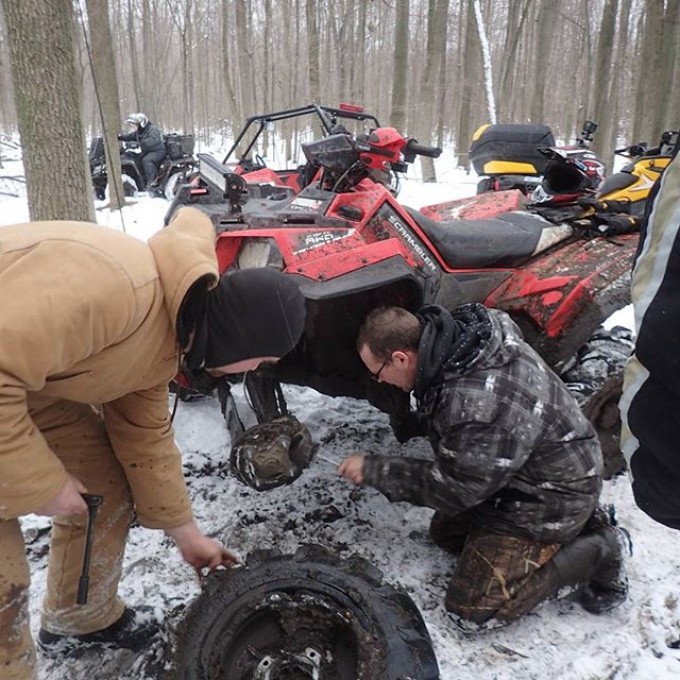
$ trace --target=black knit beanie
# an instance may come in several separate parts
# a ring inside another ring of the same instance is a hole
[[[305,299],[298,286],[290,277],[268,268],[239,270],[221,276],[218,285],[208,293],[206,346],[204,368],[214,368],[256,357],[282,357],[292,350],[302,335],[305,319]]]

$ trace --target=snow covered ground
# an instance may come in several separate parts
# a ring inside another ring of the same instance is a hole
[[[291,410],[307,425],[320,445],[320,457],[290,486],[259,494],[233,479],[228,469],[229,439],[216,400],[180,404],[175,421],[177,439],[183,453],[188,482],[198,520],[205,530],[244,556],[254,548],[275,547],[292,553],[301,542],[321,543],[344,557],[356,552],[381,568],[387,581],[405,588],[418,606],[431,633],[443,680],[559,679],[564,680],[655,680],[680,677],[680,651],[668,646],[680,639],[680,535],[651,521],[634,505],[627,477],[620,476],[605,483],[604,501],[616,503],[620,522],[630,530],[636,548],[629,568],[630,598],[621,608],[601,616],[590,615],[570,600],[552,601],[503,630],[464,637],[448,620],[441,601],[454,563],[449,555],[428,541],[429,510],[391,503],[372,489],[357,489],[337,477],[333,463],[352,452],[388,452],[399,455],[430,455],[427,445],[420,439],[402,446],[394,440],[385,415],[362,402],[344,398],[329,398],[299,387],[284,388]],[[126,555],[121,593],[129,604],[152,604],[171,628],[181,619],[184,608],[201,590],[195,576],[161,532],[134,527]],[[163,645],[158,644],[141,658],[122,651],[107,656],[55,662],[41,658],[40,680],[129,678],[143,680],[162,664]],[[452,169],[452,159],[444,157],[438,161],[441,183],[426,185],[412,179],[404,183],[400,199],[413,207],[473,194],[477,178]],[[32,516],[23,521],[33,572],[31,599],[32,629],[37,632],[47,564],[48,521]],[[122,229],[144,240],[161,227],[166,201],[142,197],[123,211]],[[5,168],[0,170],[0,225],[28,220],[24,187],[1,177],[20,174],[20,163],[5,160]],[[98,221],[121,229],[121,221],[99,204]],[[630,325],[633,316],[628,308],[609,322]],[[237,400],[247,410],[240,390],[236,389]]]

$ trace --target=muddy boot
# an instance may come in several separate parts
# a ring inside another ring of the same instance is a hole
[[[154,609],[149,606],[141,606],[136,609],[126,608],[120,618],[105,629],[86,634],[64,635],[52,633],[44,628],[40,629],[38,637],[38,645],[42,651],[51,654],[59,654],[68,655],[84,647],[107,647],[128,649],[139,652],[149,645],[151,641],[159,632],[160,626],[154,615]]]
[[[623,603],[627,597],[628,587],[625,564],[627,558],[632,552],[632,546],[628,532],[624,529],[608,526],[587,535],[578,536],[559,551],[552,560],[559,576],[560,586],[580,586],[580,601],[584,609],[592,613],[601,613],[611,610]]]
[[[584,526],[579,535],[583,536],[607,527],[617,526],[616,510],[614,504],[598,504],[590,517]]]

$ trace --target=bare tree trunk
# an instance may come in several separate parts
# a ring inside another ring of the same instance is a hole
[[[91,181],[87,164],[78,85],[75,72],[74,20],[71,0],[52,0],[49,4],[39,0],[2,0],[7,26],[17,110],[27,184],[29,211],[32,220],[71,219],[89,221],[95,220]],[[59,171],[55,172],[54,157],[59,158]]]
[[[109,20],[108,0],[86,0],[86,4],[89,27],[89,47],[91,55],[96,97],[99,105],[106,158],[110,207],[119,211],[125,203],[125,198],[122,179],[119,146],[117,134],[121,127],[118,87]]]
[[[406,129],[406,109],[408,74],[409,40],[409,0],[397,0],[394,33],[394,47],[392,93],[390,120],[391,125],[402,132]]]
[[[501,71],[498,90],[499,94],[499,119],[506,120],[512,116],[513,106],[513,77],[517,72],[517,61],[518,48],[529,14],[531,4],[534,0],[525,0],[522,5],[517,0],[508,4],[509,14],[501,63]]]
[[[142,93],[143,87],[141,79],[139,65],[137,49],[137,42],[135,34],[135,20],[134,7],[131,0],[128,0],[127,7],[127,30],[129,41],[129,53],[130,57],[134,96],[135,100],[133,104],[135,110],[142,108]]]
[[[264,65],[263,72],[264,80],[263,107],[266,112],[272,110],[272,96],[270,80],[270,75],[275,72],[275,66],[271,57],[271,49],[273,24],[272,11],[272,4],[271,0],[265,0],[264,4],[265,12],[264,35]]]
[[[650,140],[643,140],[642,136],[645,132],[642,119],[643,115],[645,91],[644,84],[645,73],[643,59],[645,24],[645,18],[642,14],[638,21],[636,42],[634,52],[637,56],[633,63],[634,92],[633,115],[633,120],[631,134],[631,143],[637,143],[643,141],[652,141]]]
[[[476,29],[473,4],[473,0],[466,0],[466,17],[464,21],[465,31],[463,42],[463,54],[468,60],[464,69],[463,80],[463,86],[461,96],[461,104],[457,129],[457,142],[459,162],[468,171],[470,166],[468,154],[463,152],[472,138],[473,133],[472,112],[472,103],[473,91],[477,76],[477,69],[472,65],[478,63],[477,58],[480,52],[479,38]]]
[[[319,40],[319,31],[316,8],[316,0],[306,0],[307,41],[308,46],[309,80],[309,94],[311,102],[320,103],[320,77],[319,54],[320,49]]]
[[[10,89],[10,79],[8,76],[8,67],[5,63],[5,57],[6,41],[4,36],[6,32],[4,24],[3,14],[0,10],[0,90],[3,94],[0,97],[0,130],[6,129],[9,125],[11,106],[8,106],[12,99]],[[2,166],[0,158],[0,168]]]
[[[236,0],[235,4],[236,12],[236,23],[238,42],[239,99],[241,111],[244,116],[250,116],[255,114],[253,90],[254,84],[250,60],[252,52],[252,35],[248,23],[248,15],[245,0]]]
[[[667,96],[662,79],[662,67],[663,45],[660,39],[663,34],[664,9],[663,2],[658,0],[645,3],[645,16],[644,39],[641,57],[642,67],[638,88],[642,92],[641,129],[642,137],[651,144],[656,144],[662,131],[657,120],[656,110],[661,104],[662,99]]]
[[[359,103],[364,102],[364,88],[366,68],[366,53],[367,49],[366,45],[367,25],[367,9],[368,3],[364,2],[359,2],[358,9],[359,15],[356,27],[355,40],[355,52],[357,59],[357,72],[353,74],[353,87],[351,92],[352,100]]]
[[[618,8],[618,0],[606,0],[600,26],[594,75],[593,102],[594,117],[599,127],[598,134],[594,137],[593,149],[611,170],[611,163],[613,159],[614,143],[611,132],[613,128],[616,111],[612,104],[615,94],[615,78],[620,66],[611,60],[614,53],[614,39],[616,20]]]
[[[534,72],[532,84],[533,88],[530,111],[531,120],[538,124],[544,123],[545,111],[545,90],[548,68],[553,40],[553,30],[556,20],[558,7],[556,0],[544,0],[540,3],[537,21],[537,32],[535,38]]]
[[[677,129],[678,123],[677,116],[678,110],[670,108],[671,98],[670,93],[677,89],[676,67],[675,59],[680,39],[679,33],[680,29],[680,0],[666,0],[666,9],[663,20],[663,32],[661,42],[662,47],[661,64],[661,69],[658,75],[663,92],[663,96],[657,102],[653,110],[656,114],[654,120],[654,128],[657,132],[656,142],[661,132],[668,128]]]
[[[420,100],[419,113],[415,127],[416,135],[422,144],[430,144],[433,136],[434,111],[436,107],[435,86],[437,79],[437,71],[441,63],[441,55],[445,47],[448,9],[448,0],[429,0],[427,37],[426,60],[420,91]],[[421,162],[423,181],[428,182],[436,182],[436,175],[433,159],[428,157],[421,156]]]
[[[184,123],[183,128],[185,133],[193,134],[194,130],[194,83],[193,60],[192,56],[194,35],[192,17],[192,0],[184,0],[185,4],[182,39],[182,60],[184,79]]]
[[[222,0],[222,17],[221,36],[222,34],[221,49],[223,79],[228,106],[228,114],[230,118],[230,127],[233,132],[243,117],[235,93],[233,84],[231,60],[229,55],[230,45],[230,37],[229,28],[230,24],[229,15],[229,0]]]
[[[154,56],[153,23],[152,13],[150,5],[151,0],[142,0],[142,69],[140,76],[139,108],[143,111],[151,118],[156,121],[159,120],[154,106],[156,99],[154,95],[155,91],[154,78]]]

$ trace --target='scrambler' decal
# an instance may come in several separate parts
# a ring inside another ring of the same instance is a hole
[[[437,268],[434,262],[430,257],[425,249],[413,236],[407,227],[394,215],[391,214],[386,217],[390,223],[407,243],[412,250],[421,258],[426,266],[433,272],[437,270]]]

